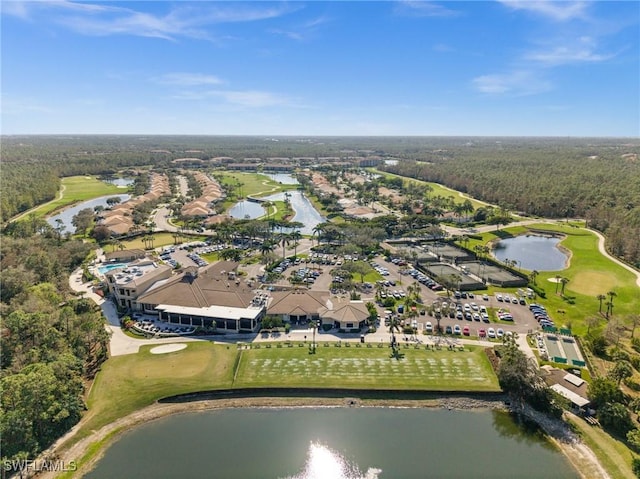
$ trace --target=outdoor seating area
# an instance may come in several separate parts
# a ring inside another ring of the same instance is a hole
[[[151,335],[163,337],[178,336],[184,336],[193,334],[195,331],[195,327],[174,325],[153,319],[144,319],[141,317],[136,318],[134,313],[134,319],[133,328],[140,333],[147,335]]]

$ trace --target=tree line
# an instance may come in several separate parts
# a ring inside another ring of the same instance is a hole
[[[92,301],[76,297],[69,291],[68,280],[70,272],[84,262],[91,249],[91,245],[75,240],[61,241],[49,229],[47,234],[33,234],[29,236],[2,236],[2,247],[0,289],[0,309],[3,317],[2,332],[0,337],[0,448],[3,459],[34,458],[78,422],[86,408],[83,399],[85,380],[93,377],[103,361],[107,358],[108,338],[101,312]]]
[[[383,170],[400,175],[445,185],[480,199],[527,215],[557,218],[585,218],[590,226],[607,234],[609,251],[636,265],[640,264],[640,246],[637,240],[640,235],[640,163],[638,159],[639,147],[582,145],[584,146],[509,148],[504,147],[456,149],[426,153],[421,160],[404,161],[384,166]]]

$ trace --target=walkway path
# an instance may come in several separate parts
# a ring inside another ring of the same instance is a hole
[[[595,234],[598,238],[598,248],[601,254],[606,257],[610,260],[634,274],[636,277],[636,283],[640,288],[640,272],[629,265],[623,262],[611,255],[606,251],[605,244],[606,238],[599,232],[592,229],[586,229]]]
[[[45,206],[53,202],[61,200],[66,189],[66,185],[61,183],[61,187],[57,194],[55,198],[45,203],[36,206],[14,217],[9,221],[16,221]]]

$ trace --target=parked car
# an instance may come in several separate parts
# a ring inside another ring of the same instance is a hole
[[[453,328],[453,333],[456,335],[460,335],[462,331],[460,326],[456,324]]]
[[[466,325],[463,329],[463,335],[465,336],[469,336],[470,334],[470,328],[467,326]]]
[[[487,332],[487,336],[490,338],[494,338],[496,337],[496,333],[494,329],[495,328],[488,328]]]
[[[485,329],[481,328],[483,329],[479,329],[478,334],[478,336],[482,338],[486,337],[487,334]]]
[[[425,325],[425,330],[428,332],[433,332],[433,326],[431,322],[429,320]]]

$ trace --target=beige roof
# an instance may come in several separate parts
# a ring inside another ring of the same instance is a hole
[[[290,315],[309,315],[318,314],[319,310],[326,307],[326,303],[329,297],[328,292],[324,292],[303,290],[291,290],[289,291],[280,291],[272,292],[272,299],[268,306],[267,311],[268,314],[281,315],[285,314]]]
[[[255,294],[243,281],[237,281],[229,278],[228,273],[236,270],[238,263],[225,261],[215,263],[199,270],[196,276],[187,272],[180,274],[161,284],[148,290],[145,294],[137,300],[141,303],[171,305],[187,307],[202,308],[213,305],[243,308],[249,307]]]
[[[357,323],[366,319],[369,315],[369,313],[364,302],[360,301],[350,301],[352,302],[337,305],[337,308],[331,309],[326,308],[320,312],[322,317],[325,318],[340,322],[348,322]]]

